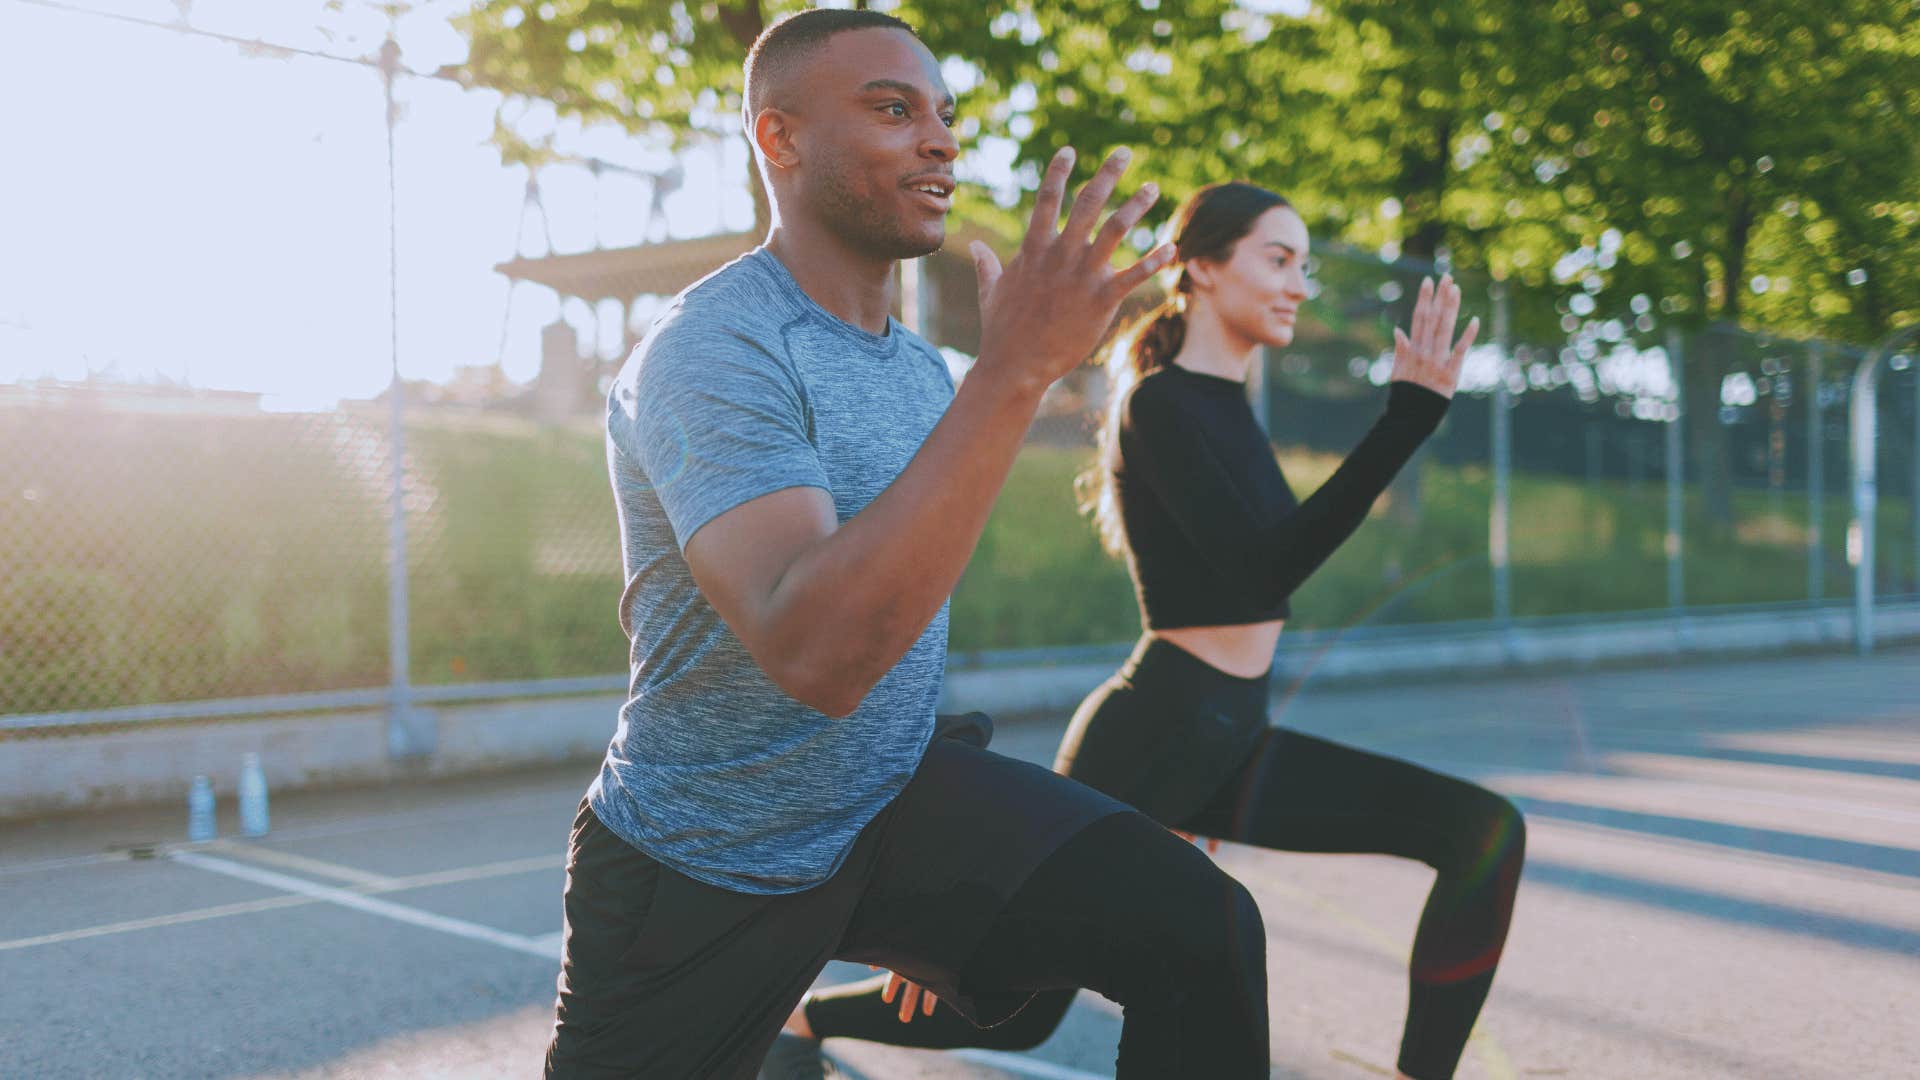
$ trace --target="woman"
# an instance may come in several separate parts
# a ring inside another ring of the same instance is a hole
[[[1176,213],[1172,298],[1142,321],[1112,359],[1114,403],[1102,435],[1092,508],[1109,549],[1127,559],[1146,632],[1120,671],[1081,703],[1058,753],[1055,769],[1130,803],[1175,830],[1284,851],[1382,853],[1420,860],[1438,871],[1412,949],[1410,998],[1398,1063],[1401,1076],[1422,1080],[1452,1075],[1488,990],[1504,943],[1524,852],[1523,819],[1508,801],[1474,784],[1268,723],[1269,669],[1292,593],[1362,522],[1372,504],[1444,415],[1478,319],[1452,342],[1461,293],[1449,277],[1423,282],[1408,330],[1396,329],[1393,377],[1386,411],[1333,476],[1305,502],[1296,501],[1246,400],[1245,379],[1262,346],[1288,345],[1306,290],[1307,229],[1286,200],[1253,184],[1229,183],[1199,190]],[[1051,1034],[1070,1004],[1073,990],[1043,992],[1008,1023],[981,1031],[944,1006],[915,1019],[917,988],[893,1006],[898,981],[884,977],[815,994],[797,1010],[787,1030],[797,1035],[855,1037],[909,1046],[1030,1049]]]

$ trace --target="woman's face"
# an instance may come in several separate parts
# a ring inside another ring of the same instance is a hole
[[[1292,342],[1298,309],[1307,297],[1305,267],[1310,239],[1303,221],[1291,207],[1277,206],[1262,214],[1224,262],[1196,258],[1187,268],[1195,290],[1206,296],[1229,331],[1250,342],[1270,346],[1284,346]]]

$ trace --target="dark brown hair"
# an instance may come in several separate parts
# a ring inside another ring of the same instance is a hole
[[[1273,208],[1291,205],[1284,197],[1256,185],[1237,181],[1201,187],[1181,203],[1170,224],[1176,254],[1170,268],[1178,272],[1167,299],[1123,330],[1113,341],[1106,363],[1109,387],[1108,411],[1097,438],[1099,451],[1092,466],[1075,480],[1082,497],[1081,510],[1092,515],[1104,547],[1117,557],[1125,554],[1124,532],[1107,461],[1117,438],[1120,415],[1127,393],[1141,378],[1174,360],[1185,340],[1187,299],[1193,285],[1185,266],[1196,257],[1224,262],[1260,216]]]

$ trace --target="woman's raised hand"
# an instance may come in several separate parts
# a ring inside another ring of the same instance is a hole
[[[1395,357],[1391,379],[1417,384],[1448,398],[1453,395],[1465,356],[1477,336],[1479,321],[1477,317],[1472,319],[1456,344],[1453,336],[1462,293],[1449,274],[1444,274],[1437,284],[1429,277],[1422,281],[1409,328],[1405,332],[1396,326],[1394,333]]]

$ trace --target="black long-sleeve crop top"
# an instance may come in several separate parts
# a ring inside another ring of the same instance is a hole
[[[1328,481],[1304,502],[1297,501],[1247,400],[1244,383],[1168,365],[1143,377],[1129,392],[1121,408],[1118,438],[1110,444],[1104,465],[1112,474],[1128,549],[1128,562],[1147,629],[1254,623],[1288,617],[1290,595],[1360,526],[1374,501],[1444,416],[1449,399],[1414,383],[1392,382],[1385,412]]]

